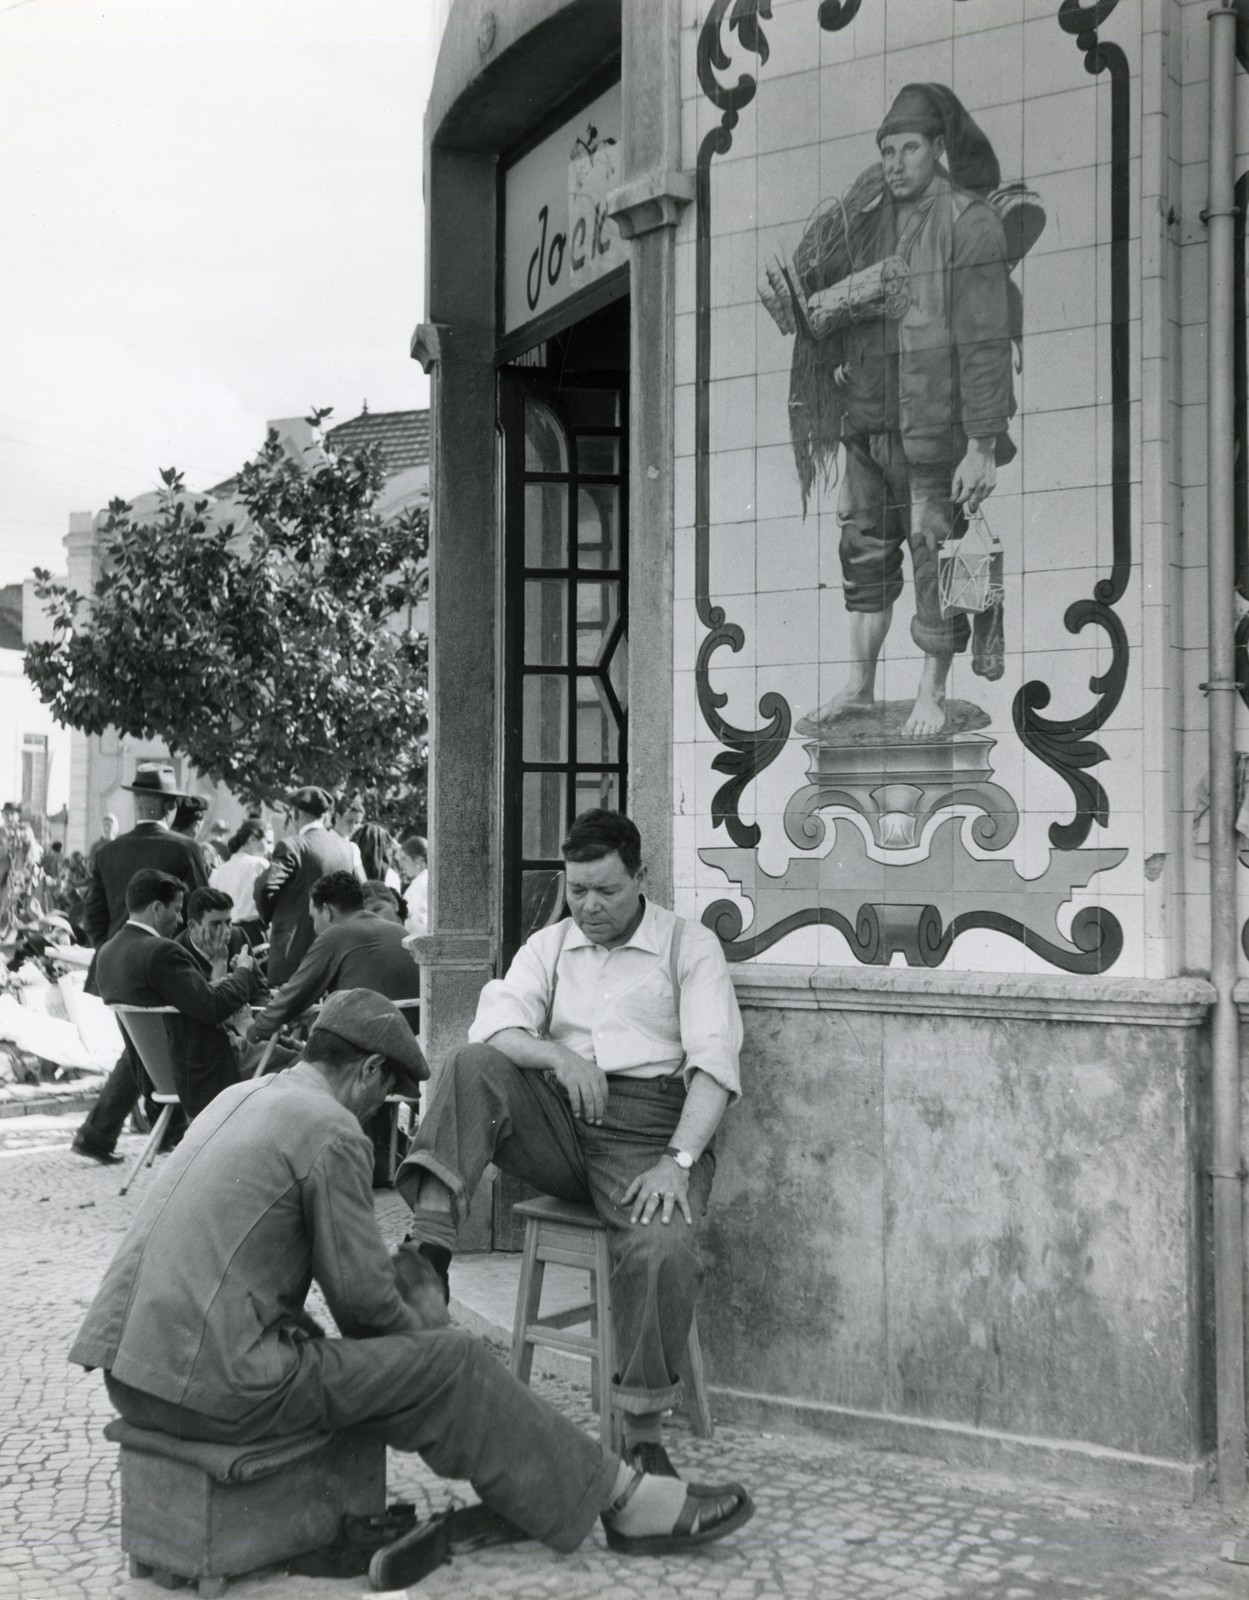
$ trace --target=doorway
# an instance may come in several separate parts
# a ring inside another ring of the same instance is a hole
[[[624,809],[627,805],[628,633],[628,300],[623,298],[551,339],[521,363],[500,369],[499,396],[503,470],[504,638],[501,916],[503,969],[530,933],[563,915],[561,842],[575,814],[593,807]]]

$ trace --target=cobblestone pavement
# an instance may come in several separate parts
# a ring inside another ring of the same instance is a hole
[[[411,1592],[433,1600],[613,1600],[647,1596],[705,1597],[709,1600],[880,1600],[982,1597],[991,1600],[1247,1600],[1249,1567],[1220,1560],[1221,1541],[1245,1534],[1211,1507],[1193,1511],[1123,1506],[912,1458],[840,1446],[825,1439],[722,1426],[712,1442],[677,1437],[673,1452],[694,1477],[735,1476],[751,1484],[759,1509],[751,1525],[723,1544],[686,1558],[630,1559],[609,1554],[598,1532],[575,1554],[559,1558],[533,1543],[457,1559]],[[145,1178],[126,1199],[118,1196],[119,1171],[82,1162],[66,1149],[77,1116],[30,1116],[0,1121],[0,1341],[0,1597],[156,1600],[155,1585],[128,1577],[118,1543],[116,1452],[100,1436],[109,1412],[101,1380],[66,1364],[64,1351],[107,1261],[135,1209]],[[310,1580],[270,1571],[230,1585],[242,1600],[338,1600],[365,1592],[365,1580]],[[414,1458],[391,1455],[389,1491],[429,1511],[472,1496],[466,1485],[441,1484]],[[564,1380],[542,1379],[543,1393],[589,1423],[584,1394]],[[386,1194],[378,1206],[387,1235],[398,1236],[402,1203]]]

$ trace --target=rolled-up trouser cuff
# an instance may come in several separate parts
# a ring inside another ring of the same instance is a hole
[[[634,1388],[624,1388],[613,1384],[612,1393],[613,1402],[621,1412],[631,1415],[649,1415],[677,1409],[683,1400],[683,1386],[680,1381],[665,1388],[657,1390]]]
[[[451,1195],[453,1220],[458,1227],[469,1213],[469,1203],[461,1177],[428,1151],[416,1150],[409,1154],[396,1178],[395,1186],[404,1200],[412,1209],[416,1209],[421,1170],[427,1170],[447,1187]]]
[[[911,635],[914,642],[921,651],[930,656],[947,656],[965,651],[970,637],[970,623],[966,613],[958,611],[936,624],[924,624],[917,615],[912,618]]]

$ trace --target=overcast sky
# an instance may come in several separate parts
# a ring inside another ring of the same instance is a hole
[[[434,0],[0,0],[0,192],[4,208],[0,292],[0,583],[20,579],[37,563],[61,571],[68,516],[153,487],[159,467],[180,465],[194,486],[205,487],[231,474],[262,443],[265,420],[333,405],[335,417],[427,406],[428,383],[406,350],[423,308],[421,124],[432,69]]]

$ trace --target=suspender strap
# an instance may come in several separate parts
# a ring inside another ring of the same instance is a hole
[[[685,918],[675,916],[670,949],[669,971],[675,1011],[678,1025],[678,1034],[680,1037],[680,1009],[682,988],[679,972],[679,956],[685,924]],[[685,1063],[684,1052],[681,1059],[669,1076],[678,1077],[682,1074]]]
[[[675,1010],[679,1028],[681,995],[682,991],[679,970],[679,957],[686,920],[678,915],[674,920],[669,959],[669,972]],[[565,922],[553,964],[542,1037],[549,1038],[559,974],[559,963],[567,940],[574,924],[570,917]],[[674,1071],[673,1076],[682,1071],[683,1061]]]
[[[553,964],[544,1025],[541,1037],[549,1040],[555,998],[559,975],[559,962],[569,935],[574,924],[571,917],[565,921],[559,943],[557,947]]]

